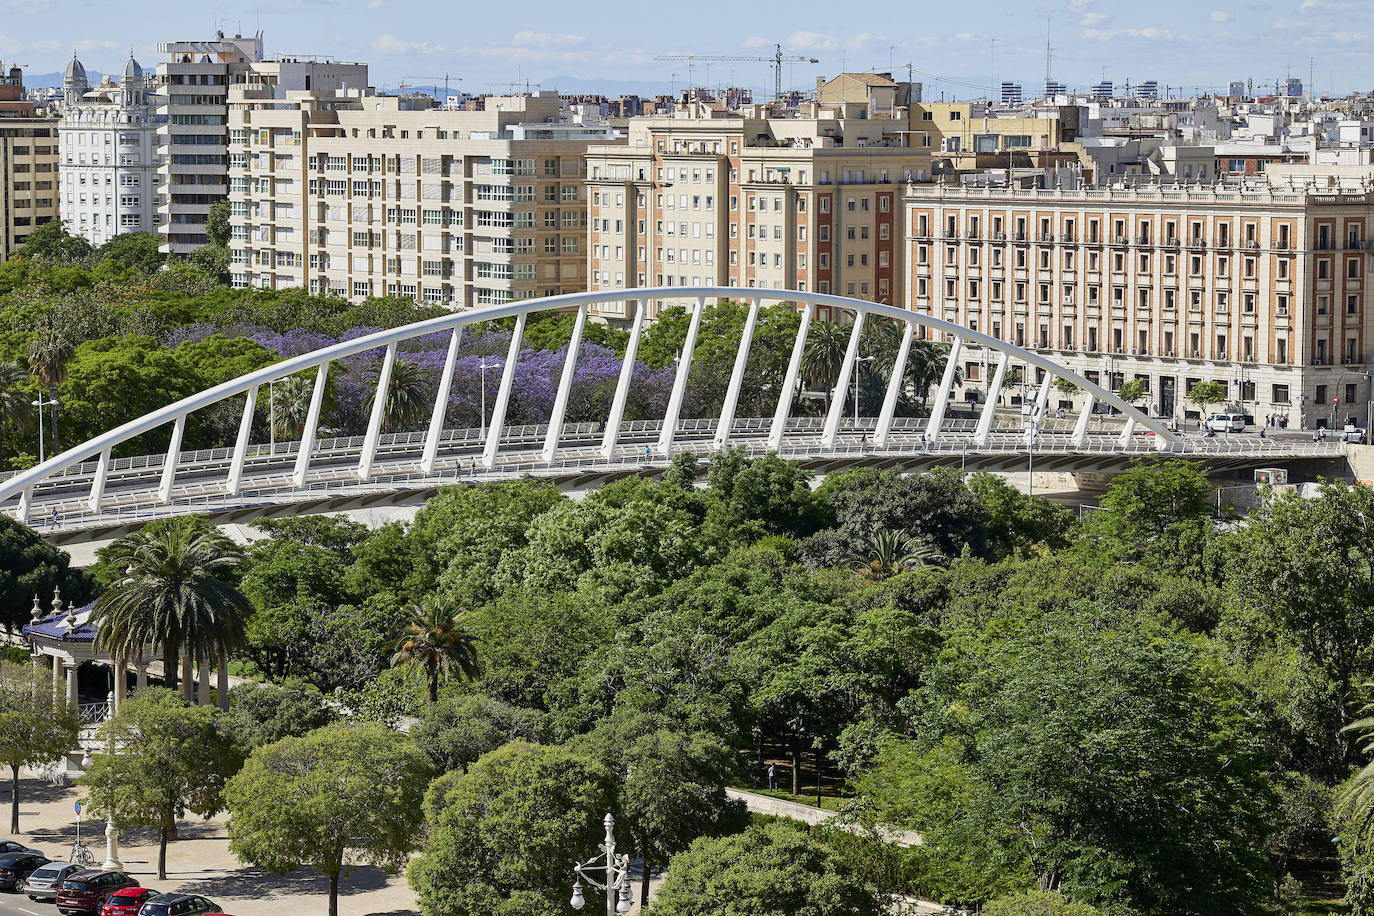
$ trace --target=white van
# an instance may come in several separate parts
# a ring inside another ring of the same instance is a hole
[[[1243,431],[1246,427],[1245,417],[1241,414],[1219,413],[1207,417],[1207,428],[1213,432],[1221,432],[1226,433]]]

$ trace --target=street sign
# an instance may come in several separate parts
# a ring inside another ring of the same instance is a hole
[[[79,818],[82,810],[82,802],[78,800],[75,804],[75,811],[78,818]]]

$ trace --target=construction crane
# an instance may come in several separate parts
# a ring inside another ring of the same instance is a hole
[[[399,85],[399,89],[403,91],[408,88],[413,88],[414,84],[408,81],[429,81],[429,85],[433,88],[437,89],[440,81],[442,78],[444,89],[444,101],[446,102],[450,94],[449,85],[451,80],[462,82],[461,77],[453,77],[447,73],[440,77],[406,77]]]
[[[653,58],[657,60],[668,61],[688,61],[690,71],[697,61],[708,62],[763,62],[772,64],[775,71],[775,101],[781,101],[781,67],[784,62],[794,62],[815,64],[820,63],[819,59],[793,55],[784,56],[780,44],[775,46],[775,54],[771,57],[736,56],[711,56],[690,54],[680,55],[664,55]]]

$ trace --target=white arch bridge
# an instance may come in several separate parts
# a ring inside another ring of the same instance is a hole
[[[1111,392],[1041,355],[940,319],[855,299],[808,292],[720,287],[670,287],[563,295],[455,313],[376,333],[281,361],[124,423],[23,472],[0,478],[0,508],[22,521],[36,522],[59,540],[129,527],[160,516],[204,513],[224,522],[280,512],[320,511],[419,496],[458,481],[504,479],[528,474],[583,485],[663,467],[679,452],[707,453],[736,445],[755,455],[772,452],[822,470],[860,464],[912,468],[955,462],[973,468],[1088,469],[1109,469],[1142,454],[1161,453],[1200,457],[1218,465],[1240,465],[1307,457],[1328,458],[1340,455],[1340,445],[1247,437],[1206,439],[1178,435]],[[595,424],[563,422],[590,304],[635,302],[629,340],[608,418]],[[577,318],[548,424],[510,427],[506,422],[525,323],[531,313],[574,310]],[[484,431],[445,428],[445,418],[463,329],[478,323],[514,317],[515,326],[491,415]],[[651,420],[623,421],[648,303],[660,299],[695,300],[663,417]],[[703,311],[709,300],[746,300],[749,309],[720,414],[707,420],[680,417]],[[449,332],[449,343],[426,433],[382,434],[387,389],[401,342],[437,332]],[[776,301],[791,301],[801,308],[801,321],[772,417],[735,416],[760,306]],[[808,329],[817,305],[856,316],[825,417],[793,417]],[[385,347],[365,436],[327,439],[317,436],[331,362]],[[880,412],[869,420],[845,418],[846,402],[865,320],[897,321],[904,329]],[[315,380],[300,440],[272,445],[250,441],[260,386],[313,368]],[[911,342],[919,327],[948,337],[952,349],[928,417],[917,420],[894,417]],[[965,345],[983,346],[996,354],[995,368],[977,420],[946,417],[957,366]],[[180,448],[189,414],[231,398],[243,398],[242,418],[234,447],[192,452]],[[999,415],[996,406],[1011,363],[1045,370],[1030,417]],[[1064,378],[1087,394],[1077,417],[1065,421],[1046,417],[1052,382]],[[119,444],[170,423],[170,446],[164,455],[111,459]],[[1117,409],[1125,419],[1108,425],[1093,413],[1097,402]]]

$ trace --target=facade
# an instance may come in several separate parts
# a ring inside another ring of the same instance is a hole
[[[230,94],[231,273],[233,285],[267,288],[301,287],[360,300],[370,296],[399,295],[456,309],[585,290],[587,208],[582,185],[588,144],[613,140],[611,129],[559,122],[560,99],[554,92],[485,100],[485,111],[405,110],[403,99],[350,93],[292,93],[285,101],[245,86]]]
[[[643,118],[630,122],[628,144],[588,150],[588,191],[590,198],[589,289],[608,289],[697,284],[832,292],[892,304],[901,301],[905,275],[900,262],[900,197],[906,182],[929,180],[930,152],[905,147],[905,121],[868,118],[865,103],[833,109],[814,107],[795,120],[713,116],[698,109],[689,116]],[[601,314],[609,320],[625,319],[623,304],[609,304]],[[652,302],[649,315],[680,302]]]
[[[1107,190],[1017,192],[1013,197],[998,189],[911,188],[906,195],[907,244],[912,273],[907,306],[1043,352],[1113,391],[1129,378],[1142,381],[1150,414],[1179,420],[1198,416],[1185,394],[1199,381],[1213,380],[1224,386],[1230,404],[1258,419],[1280,417],[1291,426],[1341,423],[1350,414],[1363,418],[1369,387],[1370,292],[1366,280],[1374,219],[1369,191],[1298,186],[1288,190],[1266,186],[1254,189],[1155,187]],[[965,350],[965,397],[974,401],[987,384],[986,361],[974,350]]]
[[[25,99],[22,71],[13,66],[0,80],[0,260],[7,259],[35,228],[58,218],[57,166],[58,156],[56,123],[50,119],[36,117],[33,104]]]
[[[95,245],[101,245],[120,233],[157,231],[156,212],[158,151],[157,132],[159,117],[141,67],[131,56],[117,85],[110,82],[90,90],[82,65],[74,56],[64,77],[64,100],[58,125],[60,164],[60,215],[69,231],[83,236]]]
[[[225,37],[221,31],[214,40],[159,43],[159,50],[167,59],[158,66],[160,103],[167,124],[162,135],[158,221],[166,251],[185,255],[206,243],[205,223],[210,205],[228,197],[228,159],[227,144],[228,90],[231,85],[264,87],[280,100],[289,91],[329,91],[367,88],[367,65],[302,58],[264,60],[262,35]]]

